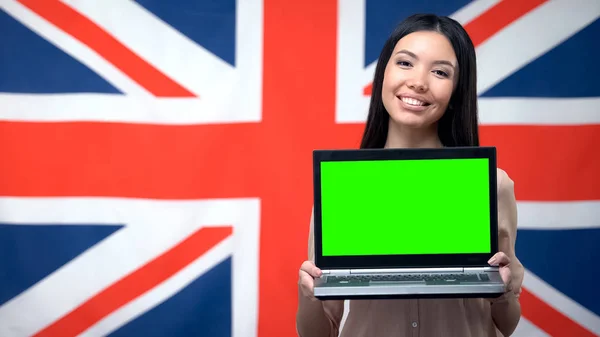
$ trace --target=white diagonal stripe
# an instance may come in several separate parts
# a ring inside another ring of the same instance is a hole
[[[130,0],[106,0],[100,1],[90,0],[64,1],[64,2],[93,21],[135,53],[179,84],[201,97],[214,90],[214,79],[223,78],[233,71],[232,67],[175,29],[135,2]]]
[[[449,16],[464,26],[478,17],[501,1],[499,0],[480,0],[476,1],[473,1],[461,8]],[[369,64],[364,71],[364,77],[360,83],[364,83],[365,86],[373,80],[373,78],[377,62],[376,61]],[[357,55],[363,55],[364,53],[358,51]],[[362,27],[358,26],[354,29],[359,29]],[[343,56],[348,57],[348,54]]]
[[[17,225],[48,223],[61,224],[107,223],[112,224],[122,224],[126,226],[90,248],[22,293],[0,306],[0,336],[29,336],[49,325],[86,301],[94,295],[166,251],[202,227],[229,225],[233,226],[233,235],[214,252],[202,257],[141,297],[106,317],[93,328],[102,331],[111,331],[127,323],[132,318],[145,312],[189,283],[204,271],[222,260],[223,249],[228,248],[228,252],[233,255],[233,302],[233,336],[247,336],[249,331],[254,334],[257,325],[258,259],[258,248],[260,212],[260,201],[255,199],[173,200],[153,200],[122,198],[32,198],[1,197],[0,202],[0,222]]]
[[[466,25],[481,15],[500,2],[500,0],[480,0],[476,1],[473,1],[463,7],[456,12],[449,16],[464,26]]]
[[[477,49],[478,67],[478,93],[482,94],[523,67],[586,27],[600,17],[600,1],[580,0],[556,0],[546,2],[509,25],[483,43]]]
[[[208,54],[200,47],[150,14],[140,17],[152,21],[152,28],[169,38],[171,48],[167,51],[154,45],[151,50],[146,50],[145,40],[135,41],[136,27],[140,27],[139,20],[108,21],[118,29],[116,38],[127,37],[141,53],[141,57],[156,63],[157,68],[189,88],[193,92],[203,90],[199,98],[157,98],[87,46],[54,26],[16,1],[8,0],[0,3],[0,7],[31,29],[83,63],[127,95],[87,93],[52,94],[28,94],[0,93],[0,120],[31,121],[85,121],[181,124],[247,122],[259,122],[262,117],[262,34],[263,30],[262,0],[248,0],[238,4],[236,23],[236,70],[228,65],[219,68],[214,63],[223,63],[217,57]],[[126,6],[139,9],[137,4],[128,0],[124,2],[119,1],[105,15],[119,15],[112,9]],[[174,61],[170,56],[182,50],[186,54]],[[79,6],[93,6],[94,2],[73,2]],[[121,27],[126,22],[134,22],[134,27]],[[210,71],[200,77],[196,76],[200,70]],[[108,8],[106,2],[102,2],[101,8]],[[205,56],[213,61],[203,62]],[[198,58],[198,52],[204,56]]]
[[[107,336],[114,332],[126,324],[137,318],[165,301],[176,294],[205,272],[214,267],[230,256],[234,248],[232,245],[232,240],[229,238],[214,246],[210,251],[203,255],[186,267],[161,284],[115,311],[81,334],[80,337],[88,337]],[[234,333],[234,336],[244,337],[244,334],[238,334]]]
[[[558,311],[562,313],[571,319],[595,334],[600,335],[600,317],[551,286],[536,275],[527,269],[525,269],[525,273],[523,281],[523,286],[530,292],[535,295]]]
[[[25,291],[4,304],[0,308],[0,335],[6,336],[12,330],[20,330],[23,334],[28,336],[38,332],[70,312],[96,294],[148,262],[193,232],[195,226],[190,226],[184,230],[180,228],[171,232],[168,237],[161,237],[167,231],[159,229],[151,224],[144,229],[139,226],[146,223],[142,221],[138,226],[125,227],[90,248]],[[135,251],[128,254],[123,254],[125,247],[135,247]],[[175,225],[179,220],[172,219],[164,222],[168,226]]]
[[[520,124],[533,125],[575,125],[600,124],[600,115],[599,111],[600,103],[600,97],[574,98],[535,98],[525,97],[489,98],[485,97],[478,100],[480,116],[480,123],[483,125],[516,125]]]
[[[45,39],[93,71],[123,93],[134,96],[143,97],[151,97],[152,95],[144,88],[124,74],[117,68],[93,50],[70,35],[66,33],[18,2],[13,0],[5,0],[0,3],[0,8],[31,30]],[[48,64],[47,67],[52,67],[52,64]]]

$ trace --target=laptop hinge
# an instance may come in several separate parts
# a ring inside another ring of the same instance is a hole
[[[499,267],[491,266],[487,266],[483,267],[465,267],[464,270],[465,273],[471,273],[476,272],[474,273],[485,272],[495,272],[499,271]]]
[[[323,275],[339,275],[362,274],[377,274],[400,273],[464,273],[462,272],[468,273],[491,272],[498,271],[499,267],[489,266],[484,267],[446,268],[400,268],[378,269],[344,269],[322,270]]]
[[[439,268],[397,268],[375,269],[352,269],[350,274],[383,274],[406,273],[462,273],[465,269],[461,267],[453,268],[445,268],[441,267]]]
[[[335,269],[333,270],[321,270],[324,276],[325,275],[333,275],[331,276],[338,275],[350,275],[350,269]]]

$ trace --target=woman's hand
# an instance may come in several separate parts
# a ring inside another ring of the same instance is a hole
[[[311,261],[305,261],[301,266],[299,273],[299,285],[301,289],[303,295],[313,300],[317,300],[314,296],[314,279],[320,277],[322,274],[321,270]]]
[[[524,267],[516,255],[511,261],[512,285],[513,291],[518,298],[522,291],[522,285],[524,278]]]
[[[503,252],[498,252],[487,262],[492,266],[499,266],[499,272],[504,283],[505,287],[505,292],[513,291],[512,276],[510,265],[511,262],[509,257]]]

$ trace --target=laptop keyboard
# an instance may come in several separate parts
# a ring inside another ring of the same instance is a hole
[[[340,283],[357,283],[367,282],[371,283],[410,282],[442,283],[465,282],[485,282],[490,280],[486,273],[450,274],[442,273],[444,274],[384,274],[362,275],[336,276],[329,276],[327,282]]]

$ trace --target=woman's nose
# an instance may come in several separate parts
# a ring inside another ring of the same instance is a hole
[[[426,75],[418,74],[415,73],[414,76],[407,80],[407,86],[411,89],[413,90],[422,92],[427,90],[428,88],[426,77]]]

